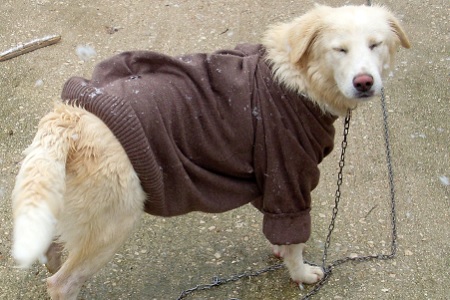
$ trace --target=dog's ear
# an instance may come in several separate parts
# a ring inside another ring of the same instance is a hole
[[[289,47],[290,47],[289,59],[292,64],[297,64],[304,65],[304,61],[308,55],[308,51],[315,41],[320,34],[322,26],[319,15],[315,13],[309,13],[297,19],[290,30],[288,38]]]
[[[392,31],[394,32],[399,39],[400,43],[401,46],[405,48],[409,49],[411,45],[407,36],[406,35],[406,34],[400,25],[397,19],[393,16],[389,16],[388,19],[388,21]]]

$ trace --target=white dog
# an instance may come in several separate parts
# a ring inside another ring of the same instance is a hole
[[[264,214],[263,232],[275,248],[275,253],[283,258],[293,280],[299,283],[313,284],[324,276],[322,269],[304,264],[302,254],[304,245],[310,234],[310,192],[317,185],[319,177],[317,165],[332,150],[334,132],[332,124],[335,119],[364,101],[380,94],[383,76],[391,65],[395,51],[400,45],[409,49],[409,40],[392,14],[382,7],[350,6],[338,8],[319,6],[292,22],[275,26],[268,30],[261,45],[242,45],[233,50],[174,58],[151,52],[127,52],[101,63],[95,69],[92,80],[70,78],[63,91],[63,102],[42,119],[33,142],[26,151],[13,193],[14,229],[13,256],[20,267],[28,267],[38,259],[46,263],[50,271],[56,273],[47,280],[49,294],[54,299],[76,299],[82,284],[108,262],[125,241],[144,210],[155,215],[172,216],[195,210],[210,212],[226,211],[250,202]],[[60,253],[63,246],[68,252],[68,259],[61,265]]]

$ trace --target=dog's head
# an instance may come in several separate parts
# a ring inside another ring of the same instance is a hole
[[[386,9],[382,7],[354,6],[346,6],[338,8],[333,8],[325,6],[319,6],[290,23],[276,27],[269,32],[265,40],[269,52],[268,57],[273,63],[276,76],[289,87],[305,93],[324,109],[334,114],[343,114],[349,108],[355,107],[359,102],[380,94],[382,86],[382,79],[392,64],[394,54],[400,45],[406,48],[411,47],[408,39],[396,18]],[[268,40],[278,39],[279,46],[276,46]],[[280,46],[280,38],[286,40]],[[275,38],[275,31],[279,38]],[[284,60],[279,57],[285,55]]]

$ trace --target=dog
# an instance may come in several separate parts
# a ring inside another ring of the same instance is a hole
[[[333,122],[349,110],[380,94],[384,77],[393,63],[394,54],[400,46],[409,49],[410,43],[398,21],[385,7],[347,6],[336,8],[318,6],[291,22],[271,26],[267,31],[260,45],[240,45],[236,49],[208,54],[195,54],[175,58],[152,52],[127,52],[100,63],[94,71],[92,80],[72,77],[63,88],[63,101],[41,120],[34,141],[24,152],[25,156],[18,174],[12,196],[14,221],[12,254],[19,267],[26,268],[37,260],[45,263],[53,275],[47,279],[48,292],[52,299],[76,299],[83,283],[107,263],[126,240],[143,211],[162,216],[175,216],[194,210],[217,213],[251,203],[264,214],[263,232],[273,245],[274,253],[283,259],[293,281],[312,285],[324,277],[323,269],[303,263],[303,250],[310,233],[310,192],[318,185],[319,175],[317,165],[332,150],[334,134]],[[69,252],[65,262],[61,263],[61,252],[63,248]]]

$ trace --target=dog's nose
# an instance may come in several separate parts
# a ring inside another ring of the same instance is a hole
[[[366,92],[370,90],[373,85],[374,81],[372,76],[366,74],[362,74],[362,75],[355,76],[355,77],[353,80],[353,85],[357,91],[362,92]]]

